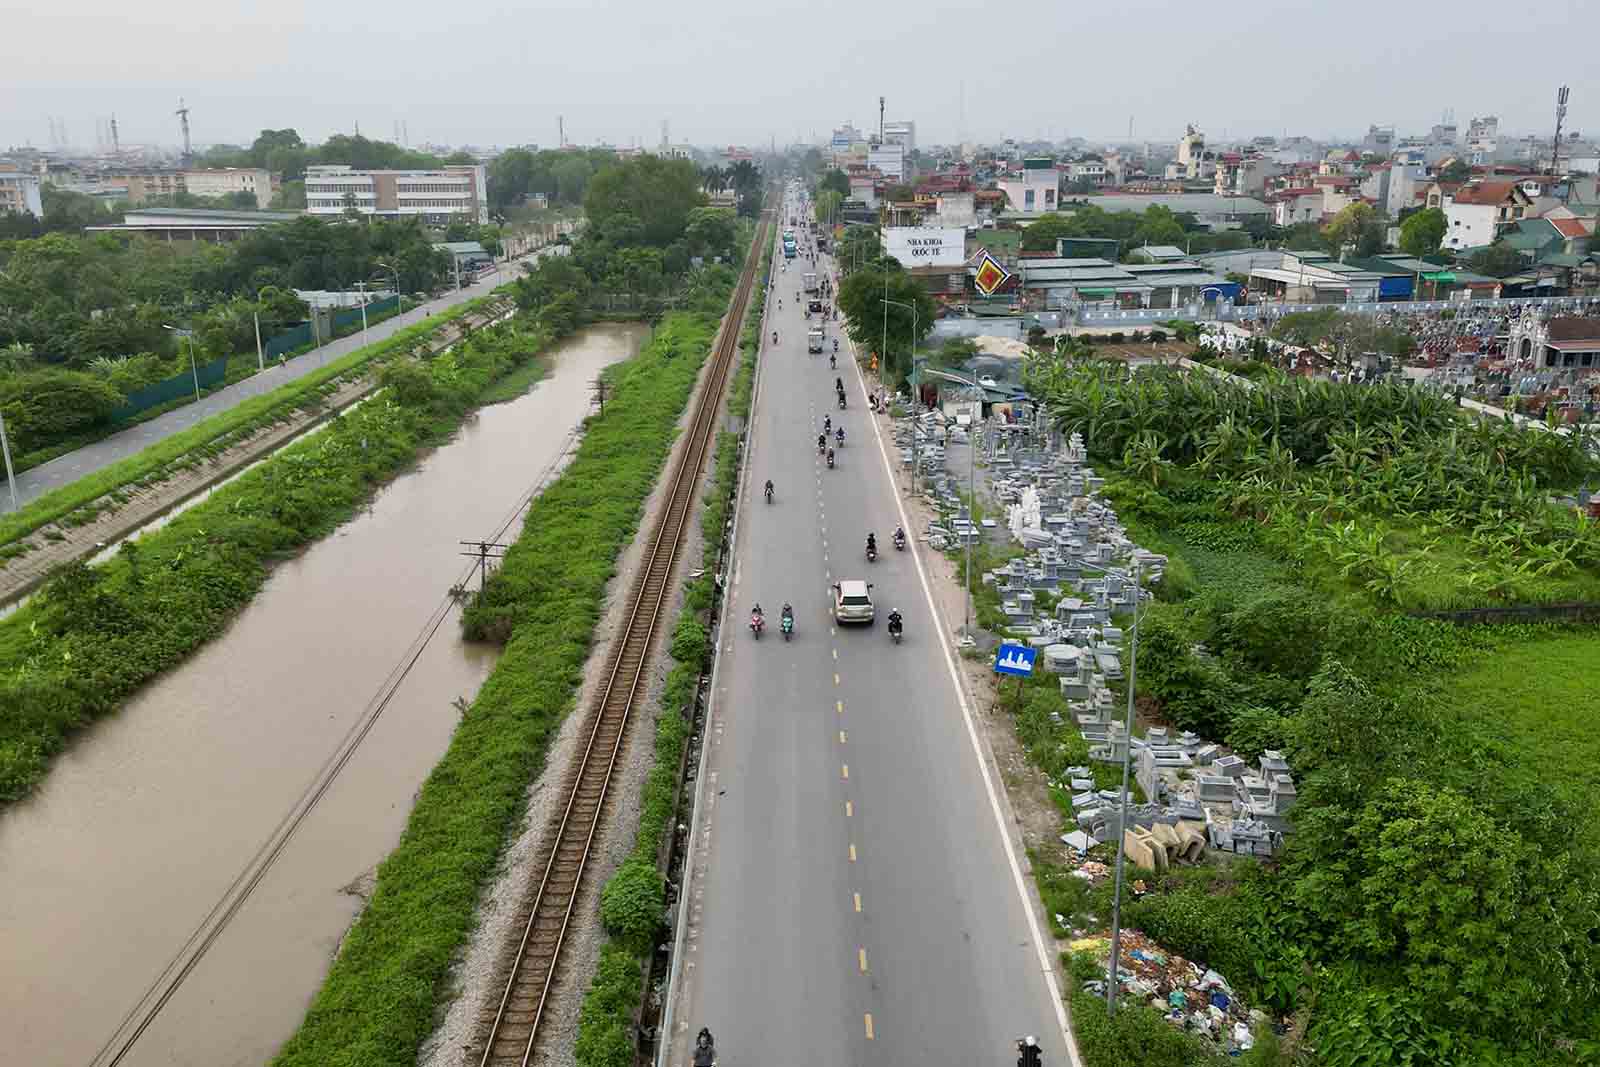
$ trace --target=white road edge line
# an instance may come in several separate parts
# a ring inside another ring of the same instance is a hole
[[[658,1033],[656,1067],[667,1067],[674,1038],[676,1001],[683,992],[680,983],[682,962],[689,923],[695,863],[702,851],[698,841],[702,823],[702,796],[711,804],[716,782],[706,783],[712,745],[704,744],[704,733],[696,776],[689,834],[683,864],[675,930],[667,984],[663,993],[661,1027]],[[737,568],[741,518],[753,464],[755,436],[751,431],[760,399],[766,346],[761,342],[765,335],[770,301],[764,300],[751,392],[749,417],[745,421],[745,443],[729,538],[730,551]],[[718,685],[724,655],[714,656],[706,704],[704,729],[711,730],[720,701]],[[731,591],[723,598],[717,629],[719,635],[730,634],[728,648],[730,654],[734,646],[728,624],[734,600]],[[725,328],[738,329],[744,322],[727,322]],[[752,284],[751,299],[755,296],[759,276]],[[762,250],[756,249],[758,275]],[[719,731],[715,743],[720,746],[722,737]]]
[[[948,637],[942,625],[932,627],[937,633],[973,750],[979,766],[990,805],[1031,935],[1068,1053],[1070,1067],[1084,1067],[1070,1024],[1067,1007],[1050,958],[1050,949],[1046,946],[980,740],[964,684]],[[894,500],[902,527],[911,525],[898,489],[894,469],[884,442],[881,428],[875,417],[869,419],[891,486],[895,487]],[[921,557],[917,539],[908,537],[909,546],[932,618],[941,618]],[[868,392],[859,360],[851,358],[864,405]],[[852,341],[851,350],[854,358],[855,347]]]

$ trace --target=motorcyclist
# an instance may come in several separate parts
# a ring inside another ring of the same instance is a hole
[[[866,550],[869,556],[876,555],[877,549],[874,532],[869,532],[866,536]]]
[[[833,352],[837,353],[839,345],[838,339],[836,338],[832,341],[833,347]]]
[[[1031,1035],[1018,1040],[1017,1045],[1019,1054],[1018,1067],[1041,1067],[1042,1059],[1042,1054],[1035,1037]]]
[[[836,391],[843,392],[842,377],[836,376],[835,383]]]
[[[783,628],[787,630],[792,630],[794,626],[794,613],[791,603],[785,602],[782,608],[780,619],[780,623]]]
[[[775,346],[779,343],[778,336],[778,332],[774,329],[772,336],[772,341]]]
[[[830,362],[830,368],[835,369],[837,368],[837,351],[831,353],[829,358]]]
[[[764,491],[768,502],[770,503],[774,494],[774,484],[771,479],[767,479],[765,484]]]
[[[903,549],[906,540],[906,536],[902,526],[897,526],[893,536],[897,549]]]
[[[835,456],[833,448],[828,448],[826,452],[827,464],[831,469],[834,465]]]
[[[831,432],[832,428],[831,415],[825,414],[824,423],[824,433]]]
[[[844,445],[845,439],[845,431],[842,425],[836,429],[835,435],[838,445],[841,449]]]
[[[709,1028],[702,1028],[697,1037],[694,1055],[694,1067],[715,1067],[715,1058],[714,1042]]]
[[[903,627],[903,618],[898,609],[892,609],[888,616],[888,624],[889,632],[893,633],[901,631]]]
[[[826,432],[820,433],[817,441],[819,452],[823,452],[826,448],[827,437]]]

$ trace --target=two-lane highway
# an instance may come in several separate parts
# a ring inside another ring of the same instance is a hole
[[[826,350],[841,336],[839,369],[805,350],[806,322],[794,299],[804,273],[824,267],[778,256],[764,340],[762,380],[748,440],[749,485],[776,484],[773,505],[756,493],[743,505],[731,590],[730,626],[724,632],[702,805],[688,959],[677,1020],[691,1032],[709,1025],[724,1065],[1009,1064],[1015,1036],[1037,1034],[1049,1064],[1067,1064],[1059,1011],[992,791],[914,553],[894,551],[890,535],[902,519],[882,437],[865,405],[866,392],[836,324],[827,324]],[[839,628],[830,617],[831,583],[848,577],[870,580],[879,618],[869,627]],[[796,606],[797,634],[785,644],[775,624],[758,643],[743,623],[758,600],[774,624],[786,599]],[[829,471],[815,447],[825,415],[846,429],[847,442]],[[907,619],[904,644],[891,643],[883,619],[897,606]],[[863,544],[869,529],[878,536],[879,559],[867,564]],[[835,407],[835,377],[847,385],[848,411]]]

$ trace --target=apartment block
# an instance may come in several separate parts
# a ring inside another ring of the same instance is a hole
[[[37,218],[43,217],[39,178],[36,174],[25,172],[9,164],[0,164],[0,215],[9,212],[32,215]]]

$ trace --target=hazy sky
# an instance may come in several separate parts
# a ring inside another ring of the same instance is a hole
[[[0,144],[50,145],[49,115],[61,117],[74,144],[93,145],[97,120],[116,112],[123,142],[178,143],[177,99],[188,100],[195,143],[248,142],[260,128],[293,126],[311,141],[342,130],[390,140],[403,119],[411,142],[554,145],[560,114],[572,142],[656,143],[666,118],[673,140],[702,144],[807,141],[850,119],[863,129],[876,124],[877,96],[888,96],[887,117],[915,119],[920,144],[991,138],[1125,138],[1171,140],[1191,120],[1213,137],[1266,134],[1359,135],[1373,122],[1422,133],[1449,108],[1463,130],[1473,115],[1498,114],[1502,131],[1549,133],[1557,84],[1572,86],[1568,128],[1600,135],[1600,0],[1404,2],[1400,0],[1264,0],[1259,4],[1195,3],[1188,0],[1014,0],[1010,2],[787,0],[728,4],[725,0],[537,0],[503,5],[435,0],[249,4],[164,0],[141,7],[121,0],[60,0],[12,7],[0,21]]]

